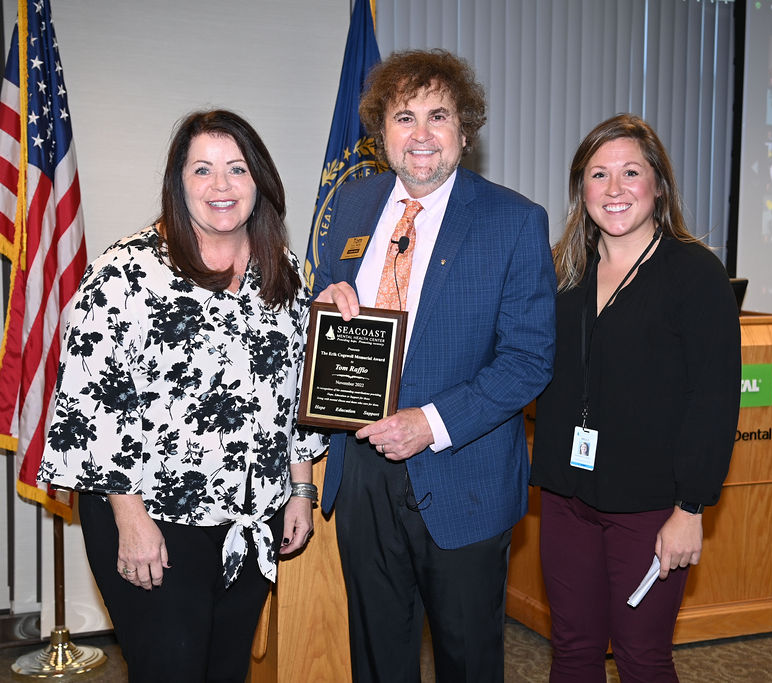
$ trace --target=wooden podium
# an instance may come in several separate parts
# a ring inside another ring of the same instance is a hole
[[[718,505],[706,509],[704,516],[704,546],[700,565],[691,568],[684,599],[677,621],[674,637],[674,643],[692,642],[772,631],[772,563],[769,558],[772,541],[772,441],[769,437],[772,426],[772,406],[741,408],[738,426],[738,436],[745,432],[750,438],[736,440],[729,472]],[[506,613],[547,638],[550,632],[549,609],[541,573],[538,548],[540,492],[532,488],[528,516],[515,526],[511,550]],[[743,364],[772,364],[772,315],[741,315],[742,353]],[[532,431],[533,409],[531,405],[525,412]]]
[[[279,562],[277,583],[272,591],[266,654],[259,658],[254,657],[259,645],[256,638],[248,681],[252,683],[342,683],[351,679],[346,595],[337,545],[334,516],[328,521],[317,507],[314,511],[314,533],[306,548],[294,558]],[[326,462],[324,458],[314,464],[314,480],[321,490]]]

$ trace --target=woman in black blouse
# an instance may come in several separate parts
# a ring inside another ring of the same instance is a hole
[[[680,199],[667,153],[651,127],[638,117],[624,113],[599,124],[579,146],[572,163],[569,182],[569,211],[565,233],[554,250],[559,289],[557,304],[557,346],[553,380],[538,401],[532,484],[542,486],[541,555],[552,618],[553,660],[550,683],[605,681],[605,653],[610,638],[622,682],[678,681],[672,661],[672,636],[690,565],[699,563],[702,544],[702,509],[717,502],[728,468],[739,409],[740,345],[738,310],[724,269],[718,258],[687,232],[680,208]],[[636,608],[626,603],[656,558],[659,563],[659,579]]]

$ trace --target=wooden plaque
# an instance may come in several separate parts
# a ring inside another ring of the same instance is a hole
[[[314,302],[311,306],[308,338],[300,400],[299,423],[341,430],[355,430],[396,412],[397,407],[408,312],[374,308],[360,308],[359,315],[345,322],[334,304]]]

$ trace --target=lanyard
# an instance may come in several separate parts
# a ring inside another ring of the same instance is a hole
[[[589,412],[590,366],[590,353],[595,324],[602,314],[612,303],[620,291],[654,246],[661,235],[662,231],[660,227],[657,227],[651,241],[624,277],[593,321],[590,331],[590,338],[588,343],[586,331],[586,323],[588,308],[588,298],[592,290],[590,281],[585,295],[582,309],[581,326],[581,356],[583,364],[583,387],[581,416],[582,420],[582,427],[586,429],[586,423]],[[597,282],[597,265],[600,257],[598,249],[596,250],[591,267],[591,274],[593,271]]]

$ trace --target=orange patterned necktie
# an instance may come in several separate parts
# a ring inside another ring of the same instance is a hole
[[[403,215],[398,222],[392,235],[382,273],[375,307],[396,310],[405,310],[413,255],[415,247],[416,233],[414,221],[415,217],[423,208],[418,201],[406,199],[402,200],[406,205]],[[400,255],[398,243],[401,237],[407,237],[409,241],[407,248]]]

